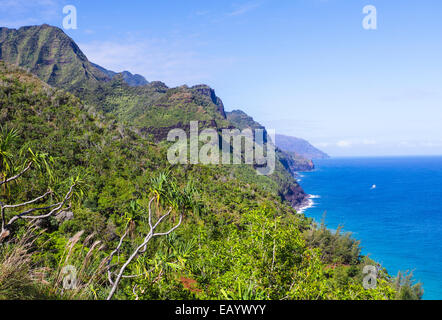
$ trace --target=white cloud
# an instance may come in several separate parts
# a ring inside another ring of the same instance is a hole
[[[28,25],[40,24],[46,22],[59,16],[62,14],[60,1],[52,0],[0,0],[0,26],[15,28]]]
[[[352,146],[352,142],[347,140],[341,140],[336,143],[336,146],[342,148],[347,148]]]
[[[203,56],[180,41],[176,41],[156,39],[149,40],[104,41],[95,41],[87,43],[80,43],[79,46],[86,55],[89,60],[101,66],[113,71],[120,72],[125,70],[143,75],[149,81],[162,81],[171,86],[176,86],[186,84],[191,85],[206,82],[213,78],[218,70],[232,63],[234,59]]]
[[[413,142],[406,141],[402,141],[397,144],[401,147],[409,147],[413,148],[417,147],[417,144]]]
[[[211,12],[208,10],[198,10],[200,11],[196,11],[194,14],[197,16],[205,16],[209,14]]]
[[[237,16],[242,15],[248,12],[261,6],[263,4],[260,2],[250,2],[239,5],[234,10],[229,13],[228,12],[228,16]]]
[[[386,102],[399,102],[418,101],[422,101],[430,99],[434,99],[440,97],[442,93],[419,88],[409,88],[403,90],[384,95],[380,96],[379,99]]]
[[[11,12],[13,10],[16,12],[23,12],[29,10],[30,8],[47,7],[51,7],[56,6],[57,2],[58,1],[52,0],[31,0],[33,1],[27,0],[0,0],[0,10],[3,11],[7,11]]]
[[[346,148],[355,147],[363,145],[366,146],[371,146],[379,144],[373,139],[353,139],[351,140],[340,140],[336,142],[320,142],[315,144],[316,146],[325,148],[328,147],[333,147]]]

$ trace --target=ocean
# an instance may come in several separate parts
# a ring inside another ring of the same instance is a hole
[[[300,184],[308,194],[312,195],[312,207],[305,209],[304,214],[320,222],[325,215],[325,224],[333,230],[342,225],[345,231],[352,231],[354,239],[361,240],[362,254],[367,255],[387,268],[388,272],[395,276],[398,271],[413,271],[414,279],[423,283],[424,291],[423,299],[442,299],[442,157],[391,157],[387,158],[338,158],[315,161],[316,169],[310,172],[300,173]]]

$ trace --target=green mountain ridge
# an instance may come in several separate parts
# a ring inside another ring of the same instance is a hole
[[[61,29],[46,25],[32,26],[17,29],[0,28],[0,59],[1,59],[25,68],[36,75],[41,79],[49,84],[67,87],[72,86],[85,81],[91,82],[108,81],[110,80],[108,76],[93,66],[75,43]]]
[[[311,160],[320,159],[324,159],[331,158],[327,154],[316,148],[307,141],[303,139],[298,138],[284,135],[276,134],[275,142],[278,147],[289,152],[294,152],[308,159],[313,159]]]
[[[87,81],[93,82],[100,81],[109,81],[117,75],[122,75],[125,82],[131,86],[140,86],[148,84],[147,80],[139,74],[134,75],[127,71],[119,73],[108,70],[102,67],[90,62],[73,40],[64,33],[61,29],[47,25],[31,26],[16,29],[0,28],[0,59],[7,61],[26,68],[38,76],[47,83],[68,88],[74,86],[79,83]]]
[[[76,181],[75,197],[70,200],[65,215],[38,219],[35,227],[30,228],[18,207],[7,208],[5,221],[19,215],[17,223],[2,230],[0,252],[0,299],[106,299],[115,283],[107,278],[115,278],[115,268],[121,268],[146,238],[151,227],[151,208],[155,220],[168,211],[170,215],[161,224],[161,232],[178,225],[173,233],[148,243],[142,253],[130,263],[113,298],[137,300],[154,299],[383,299],[420,298],[420,287],[412,285],[408,278],[393,278],[377,263],[361,255],[360,245],[350,235],[320,227],[292,208],[305,199],[305,194],[282,159],[284,152],[279,153],[275,173],[270,176],[258,176],[253,165],[171,165],[165,160],[169,144],[162,136],[167,128],[186,126],[190,120],[200,120],[203,126],[244,128],[243,123],[232,119],[213,89],[207,86],[169,88],[159,81],[140,86],[129,86],[121,73],[111,78],[92,65],[73,42],[59,29],[44,25],[11,31],[0,29],[1,60],[0,65],[0,167],[3,181],[16,175],[30,161],[35,165],[17,180],[0,189],[0,205],[7,203],[25,203],[23,211],[33,215],[33,209],[43,213],[69,189],[70,181]],[[68,266],[78,269],[76,290],[64,290],[63,285],[63,269]],[[377,286],[367,291],[363,285],[365,265],[378,266]],[[49,187],[51,195],[37,203],[28,201],[46,193]]]
[[[359,243],[346,234],[332,233],[324,227],[316,228],[310,219],[298,214],[286,203],[280,201],[275,182],[267,177],[259,177],[250,166],[169,166],[165,160],[168,144],[156,144],[138,136],[120,124],[110,115],[92,114],[81,100],[69,93],[52,87],[20,68],[0,61],[0,122],[2,126],[1,147],[5,147],[5,126],[16,129],[17,138],[9,141],[8,153],[16,156],[12,164],[20,170],[19,163],[25,161],[25,151],[30,148],[55,157],[50,176],[46,167],[35,168],[0,193],[2,203],[20,203],[42,194],[50,186],[58,194],[67,188],[62,181],[79,174],[84,177],[85,194],[70,204],[71,216],[40,219],[38,226],[42,231],[32,231],[23,219],[10,230],[7,246],[0,246],[0,299],[105,299],[111,288],[104,262],[120,242],[119,253],[110,266],[120,266],[143,240],[148,228],[144,207],[151,199],[158,199],[155,208],[173,206],[174,214],[185,212],[183,224],[170,236],[149,244],[145,253],[128,266],[127,274],[139,274],[143,276],[124,278],[113,298],[120,299],[373,299],[417,298],[418,289],[408,283],[396,282],[381,268],[379,272],[376,289],[363,289],[363,266],[376,263],[360,255]],[[64,265],[78,269],[76,290],[63,290],[61,280]],[[37,206],[43,208],[51,203],[49,198]],[[6,219],[20,212],[8,210]],[[118,239],[130,229],[130,237]],[[173,216],[167,224],[176,225]],[[34,240],[27,243],[27,236]]]
[[[59,28],[43,25],[42,26],[24,27],[17,30],[2,28],[0,35],[0,59],[26,68],[47,83],[72,93],[87,103],[89,112],[93,114],[100,113],[111,116],[123,126],[129,128],[136,133],[155,142],[163,141],[171,129],[182,128],[188,132],[190,121],[199,121],[201,127],[224,128],[236,127],[235,123],[227,119],[222,100],[218,97],[213,89],[206,85],[184,86],[169,88],[162,82],[155,81],[139,86],[131,86],[124,80],[124,74],[116,74],[90,62],[74,42]],[[277,189],[283,200],[288,200],[295,208],[306,202],[306,195],[294,178],[294,170],[313,168],[313,165],[304,159],[285,153],[281,162],[279,156],[276,166],[276,171],[271,177],[278,185]],[[279,150],[278,155],[283,153]]]
[[[125,82],[130,86],[140,86],[147,85],[149,82],[141,75],[137,74],[133,74],[128,71],[124,71],[120,72],[120,73],[105,69],[105,68],[93,63],[92,64],[93,66],[101,71],[107,75],[111,79],[120,74],[122,75]]]
[[[111,71],[89,61],[72,39],[65,34],[61,29],[47,25],[24,27],[17,29],[0,28],[0,59],[27,69],[49,84],[68,90],[90,102],[98,105],[101,111],[114,113],[118,115],[120,119],[134,124],[145,132],[159,132],[159,140],[164,138],[163,132],[180,122],[176,118],[180,120],[188,120],[184,114],[192,114],[194,120],[209,121],[214,120],[220,122],[220,125],[228,125],[224,120],[226,116],[221,99],[217,97],[214,90],[204,84],[190,88],[186,86],[171,89],[159,81],[151,84],[142,76],[125,71],[119,73]],[[163,107],[172,107],[168,119],[159,119],[155,114],[165,114]],[[289,148],[285,151],[294,152],[302,157],[301,153]],[[146,87],[144,88],[126,88],[125,84],[131,87]],[[198,115],[208,111],[209,115]],[[217,110],[221,117],[213,112]],[[167,94],[170,89],[172,94]],[[236,125],[241,125],[237,120]]]

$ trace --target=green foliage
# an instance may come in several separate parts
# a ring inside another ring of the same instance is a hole
[[[94,67],[87,59],[78,47],[61,29],[44,24],[45,25],[37,26],[24,27],[17,30],[4,28],[0,28],[0,59],[27,68],[46,82],[53,84],[74,85],[80,82],[87,81],[91,82],[109,79],[103,72]]]
[[[74,96],[52,88],[20,69],[0,62],[0,121],[16,132],[16,136],[7,143],[5,162],[23,165],[30,156],[41,169],[28,171],[19,182],[11,185],[10,193],[15,202],[28,200],[44,193],[49,184],[54,191],[54,197],[60,197],[70,182],[79,186],[71,205],[74,218],[64,220],[51,218],[40,225],[46,231],[34,242],[27,261],[11,263],[18,268],[0,269],[0,298],[20,298],[104,299],[111,288],[103,275],[103,259],[115,249],[127,225],[132,227],[114,262],[125,261],[149,230],[146,213],[147,203],[155,195],[155,214],[171,207],[173,212],[164,228],[171,227],[178,214],[185,213],[184,224],[167,238],[155,239],[127,270],[127,275],[141,275],[137,277],[123,279],[115,297],[121,299],[369,299],[420,298],[418,288],[409,291],[410,283],[403,279],[395,282],[384,270],[380,272],[377,289],[363,289],[363,265],[375,263],[360,255],[359,243],[349,236],[331,232],[324,227],[317,229],[310,220],[299,214],[286,202],[282,202],[279,187],[285,183],[290,186],[291,177],[287,171],[279,170],[271,178],[256,176],[253,166],[168,166],[166,159],[166,147],[143,138],[117,120],[115,115],[104,115],[87,108]],[[207,104],[215,112],[216,101],[206,95],[202,98],[197,93],[205,88],[184,88],[165,93],[161,85],[153,83],[149,86],[130,90],[158,90],[158,100],[175,101],[174,107],[177,111],[183,99],[196,98],[196,105]],[[79,290],[72,292],[61,291],[61,267],[71,264],[81,271]],[[43,282],[24,277],[36,268],[47,270]],[[7,265],[12,248],[0,247],[0,264]],[[17,234],[26,227],[21,223]],[[123,85],[108,83],[118,89]],[[14,281],[23,277],[22,283]]]
[[[318,228],[313,227],[305,232],[305,237],[307,242],[310,247],[320,248],[322,253],[321,259],[328,264],[333,264],[350,265],[356,263],[360,258],[360,242],[353,239],[350,233],[341,234],[342,227],[339,227],[334,234],[330,230],[326,228],[325,224],[321,222],[321,226]]]
[[[396,292],[395,299],[400,300],[420,300],[424,293],[422,283],[414,283],[412,278],[413,274],[411,273],[403,273],[399,272],[395,280],[394,285]]]
[[[12,145],[14,141],[18,138],[18,131],[15,129],[8,130],[7,126],[0,126],[0,175],[1,173],[0,179],[5,181],[10,173],[15,171],[15,167],[13,161]]]

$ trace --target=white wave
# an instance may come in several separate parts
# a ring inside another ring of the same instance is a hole
[[[318,195],[309,195],[308,194],[307,199],[304,204],[297,209],[297,212],[301,214],[303,214],[306,210],[314,207],[315,206],[315,202],[311,199],[316,199],[321,197]]]

